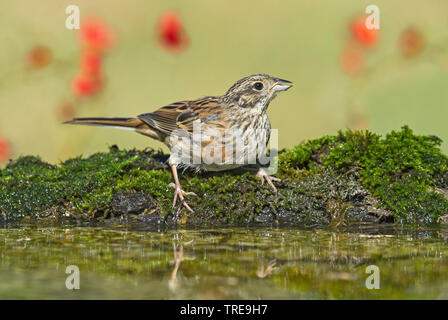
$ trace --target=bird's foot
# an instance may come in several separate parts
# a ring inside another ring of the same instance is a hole
[[[262,168],[261,168],[257,170],[256,177],[260,178],[261,182],[261,185],[263,185],[265,180],[277,195],[277,189],[273,183],[273,181],[277,182],[281,182],[281,179],[271,176]]]
[[[173,209],[176,205],[178,197],[179,199],[180,200],[182,205],[188,210],[193,213],[194,212],[190,206],[187,203],[184,198],[184,196],[188,195],[192,195],[197,196],[194,192],[185,192],[182,188],[180,184],[171,183],[167,186],[175,189],[174,190]]]

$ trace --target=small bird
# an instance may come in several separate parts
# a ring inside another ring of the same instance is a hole
[[[269,105],[279,92],[288,90],[293,84],[289,81],[265,74],[256,74],[240,79],[222,96],[209,96],[195,100],[188,100],[176,102],[165,106],[151,113],[145,113],[133,118],[75,118],[65,124],[93,125],[132,130],[162,142],[170,149],[170,156],[168,160],[175,181],[167,186],[174,188],[173,208],[179,199],[184,207],[193,212],[183,196],[195,194],[183,190],[179,181],[177,169],[181,167],[207,171],[219,171],[232,169],[255,163],[260,156],[264,156],[271,131],[271,125],[266,112]],[[273,190],[278,192],[272,181],[280,181],[280,179],[268,175],[265,169],[261,168],[255,173],[263,185],[265,179]]]

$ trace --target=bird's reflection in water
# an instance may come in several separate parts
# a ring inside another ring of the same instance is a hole
[[[184,247],[184,245],[188,245],[192,243],[193,243],[194,239],[185,243],[181,243],[177,244],[174,240],[173,243],[173,261],[174,267],[171,273],[170,280],[169,278],[168,284],[168,288],[172,291],[174,292],[178,288],[177,273],[179,269],[181,263],[184,259],[183,251]]]

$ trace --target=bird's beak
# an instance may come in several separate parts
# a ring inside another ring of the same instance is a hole
[[[274,80],[276,80],[275,84],[271,87],[271,91],[279,92],[281,91],[285,91],[292,87],[292,82],[291,82],[287,80],[277,78]]]

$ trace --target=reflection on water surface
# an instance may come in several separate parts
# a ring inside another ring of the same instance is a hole
[[[320,229],[267,228],[236,228],[150,231],[140,228],[121,226],[83,227],[22,227],[5,226],[0,231],[0,299],[7,299],[96,299],[341,299],[393,298],[398,299],[423,298],[448,299],[448,230],[409,230],[391,227],[367,227],[341,231]],[[68,265],[77,265],[80,271],[80,290],[68,290],[64,284],[68,276],[65,272]],[[365,268],[370,265],[377,265],[380,271],[380,290],[368,290],[365,285],[368,275]]]

